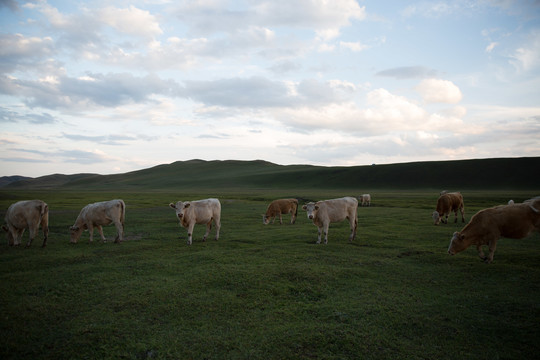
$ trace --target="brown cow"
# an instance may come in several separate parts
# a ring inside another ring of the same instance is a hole
[[[320,244],[321,240],[321,234],[324,230],[324,241],[327,245],[328,237],[328,231],[330,223],[339,222],[347,219],[349,220],[351,232],[349,237],[349,241],[353,241],[356,235],[358,222],[357,217],[358,200],[353,197],[345,197],[343,198],[319,201],[315,203],[311,202],[303,206],[303,209],[306,210],[308,218],[313,220],[313,224],[318,227],[318,237],[317,244]]]
[[[93,242],[93,230],[96,226],[103,242],[107,242],[104,236],[102,226],[114,223],[117,230],[117,235],[115,239],[115,244],[123,241],[125,215],[125,202],[119,199],[107,201],[99,202],[87,205],[82,209],[76,220],[74,225],[70,229],[71,232],[70,243],[76,243],[84,230],[88,230],[90,234],[89,242]]]
[[[482,210],[473,216],[468,224],[459,232],[454,233],[449,246],[448,253],[453,255],[466,249],[471,245],[476,245],[479,256],[487,263],[492,263],[497,241],[500,237],[504,237],[514,239],[520,239],[525,237],[534,230],[540,231],[540,196],[520,204],[506,205],[498,206]],[[485,256],[482,249],[483,244],[489,246],[489,256]]]
[[[25,230],[27,227],[29,230],[29,240],[26,246],[29,247],[37,234],[40,225],[41,225],[44,237],[42,247],[45,247],[47,242],[49,229],[48,224],[49,213],[47,204],[40,200],[29,200],[25,201],[20,201],[9,206],[5,218],[6,225],[2,225],[2,229],[7,232],[7,238],[9,246],[20,245],[20,241]]]
[[[279,221],[282,225],[282,214],[291,214],[291,224],[294,224],[297,216],[298,206],[298,199],[279,199],[271,202],[268,207],[264,216],[263,214],[263,224],[268,225],[272,218],[272,225],[278,215],[279,217]]]
[[[455,223],[457,223],[457,214],[458,210],[461,212],[462,222],[465,222],[464,215],[464,207],[463,196],[458,191],[453,193],[447,193],[442,195],[438,198],[436,210],[432,215],[433,220],[435,225],[438,225],[441,221],[446,224],[448,223],[448,218],[451,212],[454,212],[455,216]],[[445,217],[445,219],[442,218]]]
[[[216,227],[216,231],[215,240],[218,240],[220,231],[221,224],[220,220],[221,216],[221,205],[218,199],[211,198],[202,200],[184,202],[179,201],[175,204],[170,202],[169,206],[174,209],[182,227],[187,228],[188,234],[188,245],[192,245],[192,235],[195,224],[206,224],[207,229],[203,239],[205,241],[211,230],[213,220]]]

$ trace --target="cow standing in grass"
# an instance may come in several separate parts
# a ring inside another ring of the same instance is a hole
[[[215,240],[219,240],[219,234],[221,225],[220,221],[221,213],[221,205],[218,199],[211,198],[202,200],[184,202],[179,201],[175,204],[170,202],[169,206],[174,209],[182,227],[187,228],[188,234],[188,239],[187,244],[192,245],[192,235],[195,224],[206,224],[207,229],[202,241],[206,241],[211,229],[213,221],[216,227],[216,233]]]
[[[71,234],[70,241],[72,243],[77,243],[83,231],[88,230],[90,234],[89,242],[93,242],[93,232],[94,228],[96,226],[103,242],[107,242],[104,236],[102,226],[114,223],[117,230],[117,235],[115,239],[115,243],[123,242],[125,214],[125,204],[123,200],[117,199],[114,200],[99,202],[87,205],[82,209],[76,220],[74,225],[70,229]]]
[[[468,224],[459,232],[454,233],[449,246],[448,253],[453,255],[466,249],[471,245],[476,245],[479,257],[487,263],[492,263],[497,241],[501,237],[516,239],[520,239],[525,237],[535,230],[540,232],[540,196],[520,204],[502,205],[482,210],[473,216]],[[489,254],[486,258],[482,249],[483,244],[489,246]]]
[[[371,195],[369,194],[362,194],[360,197],[361,202],[361,206],[370,206],[371,204]]]
[[[9,206],[5,216],[5,221],[6,225],[2,225],[2,229],[7,232],[7,238],[9,246],[19,245],[25,229],[29,228],[29,240],[26,246],[29,247],[37,234],[40,226],[41,225],[44,237],[42,247],[45,247],[47,242],[49,229],[48,226],[49,212],[48,205],[44,202],[40,200],[27,200],[17,202]]]
[[[320,244],[322,231],[324,234],[324,243],[327,244],[328,240],[328,231],[330,223],[339,222],[347,219],[349,220],[351,232],[349,237],[349,241],[353,241],[356,235],[358,222],[357,219],[357,214],[358,200],[353,197],[345,197],[343,198],[319,201],[315,203],[311,202],[303,206],[303,208],[307,213],[307,217],[312,220],[314,225],[318,226],[318,237],[317,244]]]
[[[454,212],[455,216],[455,223],[457,223],[457,214],[458,210],[461,212],[462,222],[465,222],[464,215],[464,205],[463,198],[462,194],[458,192],[452,193],[446,193],[442,195],[438,198],[436,210],[432,215],[433,220],[435,225],[438,225],[441,221],[446,224],[448,223],[448,218],[451,212]]]
[[[294,224],[297,216],[298,206],[298,200],[293,198],[289,199],[280,199],[272,201],[267,208],[266,212],[263,216],[263,224],[268,225],[271,219],[273,224],[277,216],[279,216],[279,221],[282,225],[282,214],[291,214],[291,219],[290,223]]]

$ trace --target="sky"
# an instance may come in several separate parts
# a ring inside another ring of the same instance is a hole
[[[34,177],[56,173],[121,173],[184,160],[264,160],[283,165],[300,164],[343,166],[503,157],[540,156],[540,0],[393,0],[252,0],[30,1],[0,0],[0,176],[19,175]]]

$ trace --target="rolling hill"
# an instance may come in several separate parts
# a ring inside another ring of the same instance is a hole
[[[405,163],[381,165],[342,167],[332,167],[301,165],[280,165],[260,160],[252,161],[238,161],[234,160],[220,161],[189,160],[160,165],[151,168],[120,174],[109,175],[87,174],[65,175],[57,174],[34,178],[25,178],[8,181],[5,177],[0,179],[1,189],[90,189],[94,190],[139,189],[153,190],[166,189],[251,188],[318,188],[411,189],[419,188],[442,189],[540,189],[540,156],[527,158],[507,158]]]

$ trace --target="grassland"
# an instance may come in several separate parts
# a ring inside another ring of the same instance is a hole
[[[47,248],[41,248],[41,237],[29,248],[0,246],[0,359],[462,359],[533,359],[540,351],[540,234],[520,240],[500,239],[493,264],[483,264],[472,248],[451,258],[446,252],[451,234],[462,227],[462,223],[434,226],[430,218],[438,193],[421,190],[399,191],[372,190],[373,207],[359,209],[359,231],[356,241],[348,243],[348,222],[331,225],[328,245],[315,245],[317,231],[301,210],[296,225],[262,225],[261,215],[271,199],[295,196],[303,201],[361,194],[355,190],[283,190],[231,189],[223,187],[213,191],[122,191],[20,190],[0,191],[0,215],[2,219],[9,204],[19,199],[40,198],[50,205],[50,236]],[[121,197],[126,203],[126,242],[114,245],[114,227],[105,228],[105,235],[112,241],[88,243],[86,232],[77,245],[69,244],[69,230],[82,206],[90,202]],[[186,245],[186,230],[180,227],[168,202],[218,196],[222,203],[222,229],[220,241],[200,242],[205,227],[195,227],[193,246]],[[467,221],[477,210],[513,199],[518,202],[539,194],[529,191],[474,191],[464,192]]]

